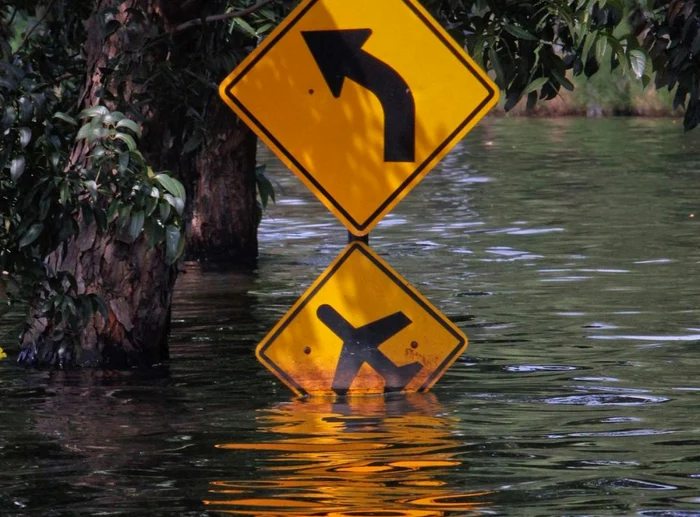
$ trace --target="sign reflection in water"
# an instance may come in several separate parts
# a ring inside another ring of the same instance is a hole
[[[455,435],[455,420],[440,415],[443,409],[431,393],[393,398],[362,398],[339,403],[324,399],[300,400],[275,406],[262,412],[258,418],[260,442],[219,444],[222,454],[236,454],[235,464],[249,466],[239,472],[231,472],[231,479],[212,481],[209,495],[204,502],[212,512],[242,515],[271,516],[414,516],[476,515],[488,506],[491,492],[468,491],[468,487],[452,487],[445,480],[452,469],[466,468],[461,459],[462,439]]]

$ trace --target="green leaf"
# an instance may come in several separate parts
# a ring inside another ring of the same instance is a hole
[[[62,310],[65,314],[67,312],[71,314],[71,315],[75,315],[77,312],[75,304],[71,296],[64,296],[62,302],[61,307],[62,305]]]
[[[505,30],[517,38],[526,40],[531,41],[538,41],[540,39],[520,27],[514,25],[506,24],[504,27]]]
[[[647,58],[645,52],[640,49],[634,49],[629,52],[629,59],[630,65],[633,71],[638,79],[643,77],[646,67]]]
[[[75,126],[78,124],[76,120],[68,115],[62,112],[58,112],[54,113],[53,118],[56,118]]]
[[[76,136],[76,140],[78,140],[87,139],[89,136],[93,126],[89,123],[87,123],[82,126],[79,130]]]
[[[105,124],[116,124],[118,123],[125,118],[125,116],[122,112],[118,111],[113,111],[115,112],[111,112],[105,116],[101,121]]]
[[[533,80],[523,91],[523,96],[540,89],[543,86],[549,81],[549,77],[541,77]]]
[[[607,38],[603,37],[598,39],[596,43],[596,58],[600,64],[607,53],[608,42]]]
[[[270,181],[264,173],[265,166],[256,167],[256,179],[257,187],[263,209],[267,207],[269,198],[271,200],[276,203],[274,187]]]
[[[561,73],[557,70],[552,68],[551,72],[554,77],[561,85],[561,86],[570,91],[574,91],[574,85],[566,78],[564,74]]]
[[[24,127],[19,129],[20,137],[20,144],[23,149],[27,147],[31,141],[32,133],[31,129],[26,127]]]
[[[87,188],[92,198],[96,200],[97,196],[97,185],[95,181],[94,180],[90,180],[84,182],[85,187]]]
[[[527,96],[526,109],[529,111],[533,110],[536,105],[537,101],[538,95],[536,91],[532,91],[534,92],[530,92]]]
[[[151,218],[150,217],[155,210],[158,204],[158,198],[150,197],[148,197],[145,201],[144,206],[144,210],[147,218]]]
[[[182,237],[180,229],[173,225],[168,225],[166,229],[166,262],[170,265],[174,263],[180,256],[184,247],[184,240]],[[183,245],[181,245],[181,241],[183,241]]]
[[[80,112],[77,118],[80,119],[88,118],[92,118],[100,116],[101,117],[105,116],[109,114],[109,109],[104,106],[94,106],[83,110]]]
[[[116,123],[116,128],[120,129],[121,128],[125,128],[131,130],[136,136],[140,138],[142,134],[140,127],[133,121],[125,118]]]
[[[274,24],[270,23],[266,23],[262,25],[257,29],[257,35],[262,35],[269,31],[270,29],[274,27]]]
[[[19,248],[25,247],[33,243],[40,235],[44,229],[44,225],[41,223],[35,223],[30,227],[22,237],[19,243]]]
[[[69,197],[69,187],[68,183],[64,181],[61,185],[60,190],[60,200],[63,205],[66,205]]]
[[[159,183],[169,192],[174,196],[183,200],[184,201],[186,197],[184,186],[177,180],[166,174],[161,174],[155,175],[155,180]]]
[[[164,201],[165,202],[160,202],[158,206],[159,207],[159,211],[160,217],[162,222],[165,223],[167,222],[170,216],[171,210],[171,206],[168,202]]]
[[[484,68],[483,58],[483,54],[485,43],[485,39],[481,38],[478,38],[474,45],[471,56],[476,62],[480,67]]]
[[[138,237],[143,227],[145,219],[145,215],[143,211],[136,211],[131,214],[129,227],[127,231],[127,234],[131,242],[135,241]]]
[[[129,151],[133,151],[137,150],[137,146],[135,141],[132,136],[125,133],[116,133],[114,138],[121,140],[126,144]]]
[[[2,77],[0,77],[0,87],[2,87],[10,91],[13,91],[17,89],[17,83],[14,79]]]
[[[40,208],[39,217],[41,221],[45,220],[48,214],[51,207],[51,199],[48,197],[42,197],[40,201],[39,208]]]
[[[3,117],[0,121],[0,131],[3,131],[11,127],[14,123],[16,119],[16,113],[15,109],[11,106],[7,106],[4,111]]]
[[[492,46],[488,51],[490,61],[493,69],[496,75],[496,82],[502,89],[505,85],[505,75],[499,59],[497,53]]]
[[[159,222],[152,219],[147,219],[145,223],[144,230],[146,234],[149,249],[153,248],[157,245],[163,242],[165,238],[165,229]]]
[[[108,38],[122,27],[122,25],[120,21],[116,19],[111,19],[105,24],[104,33],[104,40],[107,40]]]
[[[691,51],[694,56],[696,56],[700,55],[700,31],[699,29],[693,40],[691,47]]]
[[[132,211],[133,207],[131,204],[123,203],[124,204],[120,204],[118,214],[119,212],[119,219],[125,221],[128,217]]]
[[[20,120],[25,123],[31,120],[34,110],[32,102],[26,97],[22,97],[19,99],[20,115]]]
[[[46,100],[46,95],[43,93],[32,93],[31,96],[35,109],[35,113],[38,120],[43,120],[47,118],[45,111]]]
[[[180,198],[176,198],[169,194],[164,194],[164,198],[176,211],[181,217],[184,211],[184,201]]]
[[[625,50],[621,44],[618,39],[611,35],[608,35],[608,42],[611,47],[614,51],[616,53],[618,62],[624,64],[627,58],[625,52]]]
[[[10,175],[13,181],[17,181],[23,173],[25,169],[26,161],[24,156],[20,156],[13,159],[10,166]]]
[[[700,125],[700,101],[690,101],[687,107],[684,118],[684,127],[686,131],[689,131]]]
[[[118,199],[114,199],[110,204],[110,205],[107,212],[106,217],[108,221],[112,221],[112,220],[117,213],[119,208],[120,203]]]
[[[128,152],[121,152],[119,155],[119,172],[123,173],[127,171],[130,159],[130,153]]]
[[[241,18],[234,18],[234,24],[235,24],[240,27],[243,31],[243,32],[247,34],[253,38],[257,38],[257,33],[246,21]]]

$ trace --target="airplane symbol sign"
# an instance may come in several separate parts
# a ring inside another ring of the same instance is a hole
[[[220,96],[239,116],[354,235],[366,235],[454,147],[499,100],[496,85],[416,0],[303,0],[281,24],[220,84]]]
[[[364,243],[351,243],[306,292],[258,346],[257,355],[260,361],[297,394],[361,394],[427,391],[466,348],[467,340],[463,333],[392,269]]]
[[[331,306],[326,304],[319,307],[317,311],[318,318],[339,337],[344,341],[342,347],[332,386],[333,391],[337,393],[347,392],[363,365],[367,364],[384,379],[386,385],[399,389],[403,389],[423,367],[419,362],[415,362],[400,366],[393,363],[378,347],[411,323],[404,313],[398,312],[374,322],[369,323],[359,328],[355,328],[348,322]]]

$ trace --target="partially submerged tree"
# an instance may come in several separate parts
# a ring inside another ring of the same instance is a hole
[[[184,249],[187,220],[191,221],[192,246],[197,255],[213,254],[250,265],[257,254],[256,230],[260,212],[256,202],[255,142],[250,133],[215,97],[218,83],[244,54],[256,29],[230,15],[247,35],[231,34],[224,24],[202,31],[200,20],[226,9],[226,2],[186,2],[188,9],[164,3],[163,8],[147,0],[99,0],[89,9],[81,9],[85,2],[56,0],[45,3],[27,1],[3,12],[3,31],[9,36],[19,17],[36,12],[13,49],[5,38],[0,63],[0,99],[2,103],[0,158],[0,222],[4,228],[0,242],[0,270],[10,273],[3,280],[16,298],[29,302],[29,319],[22,338],[20,361],[29,364],[122,366],[157,363],[166,358],[171,296],[177,272],[175,262]],[[275,11],[259,14],[258,26],[277,18]],[[192,201],[187,212],[184,185],[188,187]]]
[[[0,60],[0,260],[0,297],[8,284],[13,297],[28,303],[29,317],[22,338],[21,363],[44,365],[111,365],[153,364],[166,359],[171,297],[177,271],[175,263],[185,247],[185,232],[192,257],[212,257],[250,264],[257,255],[256,230],[260,215],[255,189],[258,177],[255,166],[255,139],[216,97],[216,86],[260,37],[273,27],[286,9],[284,0],[199,1],[95,0],[91,4],[78,0],[17,0],[13,5],[0,7],[2,56]],[[506,95],[506,110],[526,98],[528,105],[557,96],[560,88],[573,89],[569,74],[594,74],[605,59],[648,83],[656,73],[657,87],[677,87],[676,103],[686,106],[686,128],[698,125],[700,26],[695,2],[627,2],[623,0],[545,1],[426,0],[428,6],[479,62],[491,70]]]

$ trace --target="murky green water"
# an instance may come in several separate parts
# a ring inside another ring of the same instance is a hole
[[[9,360],[0,362],[0,516],[148,515],[267,515],[271,516],[640,515],[651,517],[700,515],[700,286],[697,281],[700,258],[700,134],[686,134],[670,120],[544,120],[487,120],[383,222],[372,237],[373,248],[466,332],[471,346],[429,395],[345,401],[297,400],[254,360],[254,346],[343,247],[346,235],[337,222],[287,172],[273,171],[283,190],[280,202],[270,209],[262,230],[260,267],[253,275],[189,265],[177,292],[171,361],[157,372],[107,375],[18,371]]]

